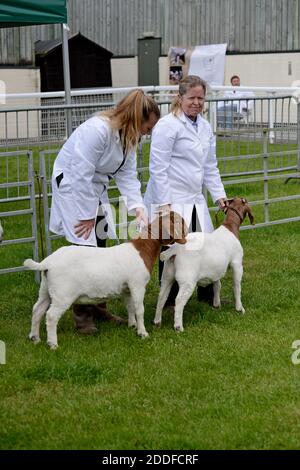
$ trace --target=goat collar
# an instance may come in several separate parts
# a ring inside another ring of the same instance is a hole
[[[235,212],[238,216],[240,220],[241,224],[242,224],[243,220],[243,218],[239,212],[234,208],[230,206],[228,206],[227,209],[226,213],[229,209]]]

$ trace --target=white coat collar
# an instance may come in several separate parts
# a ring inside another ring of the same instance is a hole
[[[193,127],[190,120],[188,118],[185,114],[186,113],[182,112],[177,116],[180,121],[184,124],[186,128],[190,130],[190,131],[195,133],[198,134],[198,133]],[[199,125],[201,120],[201,117],[198,113],[197,117],[197,121],[196,121],[198,125],[198,129],[199,129]]]
[[[188,123],[190,121],[189,119],[184,112],[181,112],[178,116],[178,118],[184,122]],[[201,119],[201,114],[198,114],[197,117],[197,124],[199,124],[199,122]]]
[[[119,143],[121,139],[120,138],[119,130],[117,129],[111,129],[109,124],[109,118],[105,116],[100,116],[100,120],[101,119],[105,122],[106,122],[108,126],[111,130],[113,136],[116,143]]]

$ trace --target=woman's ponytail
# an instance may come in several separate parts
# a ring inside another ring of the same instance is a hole
[[[114,108],[98,114],[109,118],[111,127],[120,131],[125,151],[126,152],[130,149],[136,147],[140,138],[142,124],[150,118],[151,113],[154,113],[159,120],[160,112],[158,105],[151,96],[147,95],[140,89],[135,89],[127,94]]]

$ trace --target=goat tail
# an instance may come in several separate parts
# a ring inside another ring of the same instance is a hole
[[[37,271],[44,271],[46,269],[42,264],[42,263],[35,262],[34,260],[30,259],[26,259],[23,264],[26,267],[32,270]]]

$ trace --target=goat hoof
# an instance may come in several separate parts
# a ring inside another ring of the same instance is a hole
[[[146,331],[142,333],[139,333],[139,336],[143,339],[147,338],[148,336],[149,338],[149,335]]]
[[[178,325],[174,327],[175,331],[179,332],[183,332],[184,330],[183,326]]]
[[[31,334],[30,332],[29,337],[29,339],[35,344],[37,344],[41,341],[39,337]]]
[[[137,327],[136,323],[128,323],[128,327],[131,328],[136,329]]]
[[[48,345],[51,350],[56,350],[58,347],[58,345],[54,343],[48,342],[47,343]]]
[[[162,327],[161,326],[161,321],[154,321],[154,325],[158,328]]]
[[[243,307],[239,309],[237,309],[237,312],[242,315],[246,314],[245,313],[245,309]]]
[[[215,304],[217,305],[213,305],[214,310],[215,309],[217,309],[221,308],[221,304]]]

